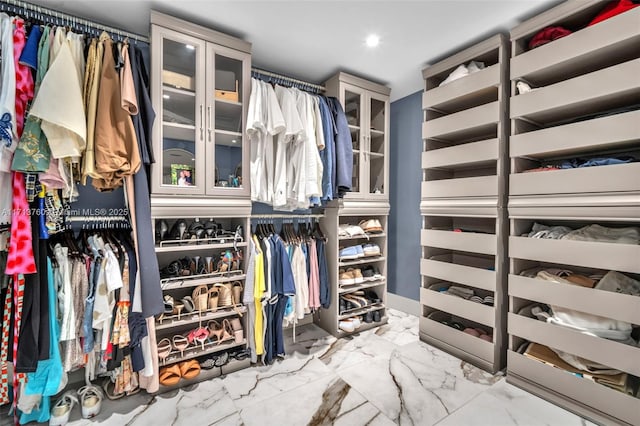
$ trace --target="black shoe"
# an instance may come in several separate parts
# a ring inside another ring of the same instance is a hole
[[[204,238],[206,232],[205,229],[204,225],[198,220],[194,220],[190,225],[188,229],[189,237],[191,239],[197,239]]]
[[[156,221],[155,235],[156,241],[157,242],[164,241],[167,237],[168,231],[169,231],[167,222],[163,219]]]
[[[381,316],[380,311],[374,311],[372,315],[372,318],[374,322],[380,322],[381,320]]]
[[[372,323],[373,321],[373,313],[370,311],[364,315],[364,322],[367,323]]]
[[[175,240],[182,240],[187,239],[187,222],[183,219],[178,219],[174,224],[171,229],[169,234],[169,238]]]
[[[367,290],[365,293],[365,297],[369,300],[370,304],[372,304],[381,303],[382,301],[375,292],[371,290]]]
[[[339,301],[339,310],[340,314],[345,313],[343,312],[347,311],[347,302],[341,297]]]

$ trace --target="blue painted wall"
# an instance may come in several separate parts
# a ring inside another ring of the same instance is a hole
[[[422,176],[421,167],[422,140],[421,131],[423,116],[421,104],[422,93],[421,91],[391,103],[390,128],[390,198],[391,210],[389,220],[388,250],[389,254],[388,271],[389,282],[388,287],[389,292],[419,301],[421,247],[420,242],[421,217],[419,207]]]

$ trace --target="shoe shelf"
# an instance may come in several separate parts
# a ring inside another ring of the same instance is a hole
[[[378,238],[385,238],[387,237],[386,233],[366,233],[365,237],[361,235],[349,236],[342,236],[338,237],[339,241],[356,240],[362,240]]]
[[[421,236],[422,249],[420,303],[423,310],[420,336],[423,340],[491,372],[495,372],[503,368],[506,361],[506,276],[507,270],[505,244],[508,238],[503,208],[493,217],[424,215]],[[493,343],[470,336],[473,340],[458,335],[458,330],[441,329],[441,321],[448,316],[461,323],[469,322],[485,329],[492,329]],[[480,303],[475,300],[486,299],[488,303]]]
[[[163,290],[173,290],[192,287],[196,287],[202,285],[221,283],[233,281],[243,281],[246,277],[244,271],[238,270],[229,272],[198,275],[192,275],[181,277],[174,277],[161,279],[161,286]]]
[[[327,309],[322,309],[314,319],[318,325],[336,337],[342,337],[365,330],[377,327],[387,322],[386,308],[387,300],[387,233],[389,205],[385,202],[369,201],[345,202],[328,207],[322,220],[322,226],[328,236],[326,248],[331,291],[331,306]],[[342,296],[360,291],[367,291],[375,293],[380,302],[342,312],[340,312],[340,300]],[[339,237],[339,225],[357,225],[365,220],[378,220],[382,229],[382,233],[369,233],[368,237]],[[340,259],[339,252],[347,246],[374,244],[380,248],[380,255],[357,258],[352,260]],[[363,278],[363,282],[355,284],[339,285],[340,274],[351,269],[364,271],[370,269],[375,278],[368,281]],[[352,333],[340,330],[340,322],[353,317],[360,317],[361,326]],[[379,322],[364,323],[365,314],[375,311],[379,312],[381,318]]]
[[[337,330],[336,335],[339,337],[345,337],[363,332],[369,330],[379,327],[387,323],[389,318],[386,316],[382,316],[380,321],[368,323],[362,322],[360,326],[352,332],[345,331],[340,329]]]
[[[508,122],[506,101],[508,97],[508,60],[509,46],[505,37],[499,34],[424,69],[425,88],[422,104],[425,118],[422,129],[424,147],[422,158],[423,179],[421,194],[423,205],[434,201],[445,202],[464,198],[469,203],[493,208],[502,207],[502,197],[506,190],[506,179],[507,169],[503,157],[507,147]],[[456,75],[462,70],[467,74],[446,83],[452,75]]]
[[[218,344],[217,342],[204,342],[204,350],[201,345],[197,343],[189,347],[181,354],[181,352],[177,350],[173,350],[165,360],[165,362],[160,361],[160,367],[163,367],[172,364],[195,358],[216,353],[221,352],[240,347],[244,347],[247,343],[246,339],[238,343],[234,340],[230,340],[227,342],[222,342]]]
[[[386,285],[386,280],[376,280],[376,281],[360,283],[361,284],[339,285],[338,290],[339,294],[346,294],[362,290],[380,286]]]
[[[640,109],[637,104],[640,97],[640,51],[637,47],[640,42],[640,11],[637,7],[590,26],[586,26],[606,5],[605,1],[589,0],[566,2],[516,27],[511,33],[512,53],[510,75],[512,91],[510,101],[511,134],[509,146],[511,173],[509,180],[509,210],[512,217],[577,217],[606,218],[615,215],[622,217],[637,217],[640,213],[640,163],[606,165],[545,171],[528,171],[546,166],[558,166],[565,160],[630,156],[640,160]],[[551,25],[563,26],[573,33],[533,49],[527,49],[528,40],[542,29]],[[525,80],[534,90],[519,95],[515,84]],[[576,209],[571,206],[590,206],[592,209]]]
[[[182,378],[176,385],[168,386],[160,384],[157,394],[160,394],[209,380],[244,369],[250,367],[250,359],[238,360],[232,359],[230,358],[227,364],[226,364],[221,367],[217,367],[207,370],[202,369],[196,378],[190,379],[186,379]]]
[[[337,264],[341,267],[345,267],[365,264],[377,262],[382,262],[387,260],[384,256],[367,256],[359,259],[351,260],[340,260]]]
[[[174,314],[170,315],[165,315],[162,320],[156,320],[156,330],[162,330],[199,323],[205,323],[212,320],[245,314],[247,308],[241,305],[238,305],[234,307],[229,307],[219,308],[215,311],[210,310],[204,311],[196,311],[188,313],[183,313],[179,316]]]
[[[184,200],[177,200],[174,206],[172,198],[163,205],[152,208],[152,222],[156,239],[155,253],[161,270],[172,262],[177,260],[199,256],[201,261],[205,262],[205,257],[211,256],[216,269],[221,254],[227,251],[241,250],[245,256],[238,261],[237,269],[229,271],[164,278],[159,282],[164,296],[171,296],[176,303],[186,296],[191,296],[195,287],[239,281],[243,284],[246,277],[245,264],[248,236],[250,227],[249,210],[244,217],[239,209],[226,206],[214,206],[204,205],[193,208],[199,216],[185,216]],[[156,335],[157,343],[167,336],[170,340],[175,335],[183,335],[200,326],[206,326],[208,321],[239,317],[243,330],[247,329],[246,308],[236,301],[234,306],[218,306],[215,311],[210,309],[188,313],[182,310],[178,316],[177,311],[157,317],[152,330]],[[246,331],[243,340],[237,343],[234,339],[219,343],[210,341],[205,342],[204,347],[195,342],[182,352],[174,348],[165,361],[159,360],[159,368],[184,361],[233,349],[247,349]],[[182,379],[174,386],[160,385],[159,393],[207,380],[229,372],[250,366],[250,359],[238,360],[230,359],[226,366],[201,371],[199,375],[192,379]],[[202,237],[202,227],[214,230],[214,235]],[[226,238],[225,243],[215,242],[214,238]],[[182,223],[182,233],[178,237],[179,230],[177,226]],[[238,231],[240,241],[233,236]],[[156,196],[156,203],[164,200]],[[192,200],[194,207],[198,200]]]
[[[355,309],[347,310],[339,314],[338,319],[340,320],[363,315],[367,313],[385,309],[384,303],[376,303],[374,304]]]
[[[231,249],[236,247],[241,248],[247,247],[249,243],[241,242],[233,243],[235,242],[223,243],[206,243],[206,241],[210,241],[212,239],[200,239],[198,240],[180,240],[162,241],[160,246],[155,246],[156,253],[170,253],[192,251],[209,251],[216,250]]]

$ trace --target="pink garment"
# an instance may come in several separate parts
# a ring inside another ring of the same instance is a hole
[[[22,51],[26,43],[26,36],[24,26],[24,20],[18,18],[14,18],[14,31],[13,36],[16,79],[16,90],[15,103],[17,135],[19,139],[23,131],[26,108],[28,103],[34,96],[34,83],[32,74],[29,67],[19,62]]]
[[[13,196],[12,211],[11,234],[5,274],[9,275],[20,274],[31,274],[36,273],[36,268],[33,251],[31,222],[29,206],[27,201],[25,185],[23,174],[19,172],[13,172]]]
[[[310,263],[309,292],[309,306],[311,310],[316,310],[320,308],[320,298],[319,294],[320,290],[318,257],[316,242],[315,240],[311,240],[309,253]]]

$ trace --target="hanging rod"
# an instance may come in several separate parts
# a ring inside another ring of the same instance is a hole
[[[111,222],[124,221],[128,222],[130,220],[125,216],[88,216],[81,215],[77,216],[67,216],[64,221],[71,222],[81,222],[85,221],[87,222],[91,221],[98,222]]]
[[[276,214],[265,214],[263,215],[252,215],[250,219],[301,219],[318,218],[322,218],[325,216],[322,214],[302,214],[298,215]]]
[[[60,23],[67,25],[74,28],[78,26],[88,28],[93,28],[115,34],[135,40],[149,43],[149,38],[144,36],[126,31],[68,14],[60,12],[55,10],[19,0],[0,0],[0,10],[21,14],[16,8],[21,8],[28,13],[21,13],[28,18],[31,17],[45,21],[44,17],[54,18],[55,21],[49,23],[61,25]],[[5,5],[13,6],[13,9],[6,8]]]
[[[268,71],[254,67],[252,67],[252,72],[256,74],[277,79],[281,81],[286,82],[297,84],[309,87],[318,91],[324,92],[326,90],[325,86],[307,82],[280,74]]]

